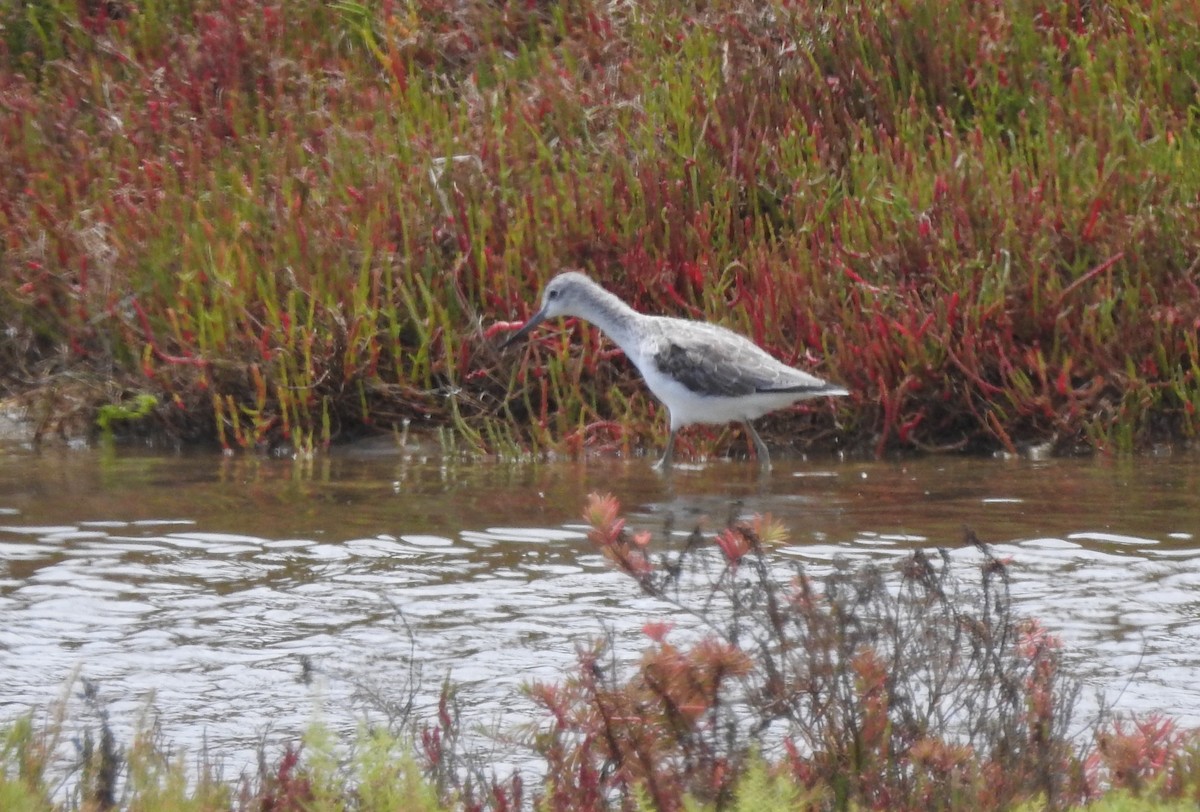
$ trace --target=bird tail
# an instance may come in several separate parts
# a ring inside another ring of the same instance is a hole
[[[757,389],[757,393],[784,393],[803,394],[813,397],[826,396],[830,397],[839,396],[847,396],[851,393],[843,387],[825,382],[809,385],[798,385],[783,387],[770,387]]]

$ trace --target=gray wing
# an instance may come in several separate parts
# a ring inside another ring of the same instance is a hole
[[[711,325],[686,322],[682,324],[665,325],[652,355],[653,362],[660,372],[677,380],[689,390],[703,395],[733,397],[765,392],[796,393],[810,392],[814,394],[836,388],[818,378],[783,364],[747,339],[733,332]]]

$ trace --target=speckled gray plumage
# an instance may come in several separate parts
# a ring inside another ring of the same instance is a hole
[[[706,396],[742,397],[756,393],[791,393],[815,396],[841,389],[782,363],[745,338],[726,329],[706,324],[662,318],[659,322],[662,334],[651,360],[662,373],[679,381],[690,391]],[[684,329],[673,329],[679,325]]]

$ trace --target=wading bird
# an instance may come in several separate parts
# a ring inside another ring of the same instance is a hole
[[[528,334],[546,319],[570,315],[591,322],[619,346],[641,374],[651,392],[669,411],[669,436],[663,457],[655,467],[670,468],[677,432],[691,424],[723,424],[735,421],[743,422],[764,471],[771,467],[768,449],[750,422],[765,414],[811,398],[849,395],[847,390],[780,362],[748,339],[721,326],[685,319],[641,314],[581,272],[567,271],[555,276],[544,288],[540,310],[501,346],[506,347]]]

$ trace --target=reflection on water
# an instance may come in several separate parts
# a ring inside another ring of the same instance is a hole
[[[690,531],[698,522],[712,528],[733,512],[772,512],[792,529],[792,545],[777,552],[820,569],[837,556],[886,560],[918,546],[951,546],[966,565],[975,551],[959,547],[966,525],[1013,559],[1014,591],[1024,610],[1064,636],[1086,680],[1122,709],[1168,713],[1200,726],[1200,468],[1194,458],[1009,462],[939,458],[898,463],[782,462],[766,481],[747,463],[716,462],[662,478],[645,461],[539,465],[463,464],[386,455],[341,455],[305,463],[249,458],[34,453],[0,449],[0,723],[53,701],[76,669],[98,685],[118,726],[130,726],[151,697],[169,741],[195,751],[202,744],[240,769],[261,741],[291,741],[315,716],[346,730],[382,698],[402,701],[415,684],[418,703],[430,702],[446,674],[461,685],[475,721],[514,723],[530,711],[518,688],[532,679],[558,679],[570,668],[578,644],[608,628],[628,639],[631,658],[639,651],[641,624],[667,611],[610,571],[588,545],[578,518],[588,491],[612,491],[638,527]]]

